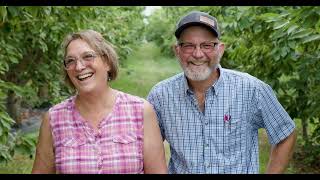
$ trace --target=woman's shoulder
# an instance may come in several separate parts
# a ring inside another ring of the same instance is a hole
[[[143,104],[145,100],[141,97],[131,94],[120,91],[116,92],[119,94],[117,95],[119,99],[121,102],[132,103],[141,103]]]

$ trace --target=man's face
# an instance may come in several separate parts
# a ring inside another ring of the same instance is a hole
[[[219,42],[218,38],[216,38],[212,32],[201,26],[191,26],[182,32],[179,40],[179,44],[175,46],[175,53],[179,60],[181,66],[184,71],[185,75],[191,80],[195,81],[199,81],[206,80],[212,73],[216,68],[220,62],[220,59],[224,51],[224,45]]]

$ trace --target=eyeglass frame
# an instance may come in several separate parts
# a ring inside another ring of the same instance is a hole
[[[64,66],[64,69],[67,70],[71,70],[76,68],[78,61],[80,61],[80,62],[83,66],[87,66],[91,63],[95,61],[94,60],[100,55],[98,53],[91,51],[86,52],[82,53],[81,57],[80,58],[78,57],[70,57],[69,59],[73,58],[75,63],[73,68],[67,67],[69,65],[66,63],[66,59],[68,59],[68,57],[64,58],[63,62]],[[89,54],[93,56],[88,60],[86,60],[84,56],[88,55]],[[71,65],[72,67],[72,64]]]
[[[221,43],[219,42],[210,41],[208,42],[204,42],[200,43],[200,50],[205,53],[210,53],[216,50],[217,46]],[[198,45],[196,44],[191,43],[187,42],[178,42],[178,44],[180,47],[183,53],[190,54],[192,54],[196,49]],[[183,51],[183,45],[185,44],[192,45],[193,49],[192,51],[188,52],[187,53],[184,49]],[[211,43],[212,45],[213,43],[212,49],[207,49],[207,51],[204,47],[203,49],[203,45],[207,45]]]

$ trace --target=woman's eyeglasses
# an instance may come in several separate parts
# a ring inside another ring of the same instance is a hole
[[[70,70],[75,69],[76,66],[79,60],[83,66],[87,66],[92,63],[93,63],[93,62],[98,55],[96,53],[92,52],[86,52],[82,54],[80,58],[73,57],[69,56],[69,57],[67,56],[64,60],[64,66],[66,70]]]

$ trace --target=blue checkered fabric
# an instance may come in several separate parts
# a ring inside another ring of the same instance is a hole
[[[178,74],[155,85],[150,92],[147,99],[155,108],[163,138],[170,144],[171,157],[169,163],[169,173],[177,173],[181,174],[186,173],[259,173],[259,169],[258,128],[265,128],[268,136],[269,141],[273,146],[291,134],[295,127],[294,121],[290,117],[278,101],[271,87],[265,83],[249,74],[223,68],[219,65],[220,76],[216,83],[206,91],[205,108],[203,112],[199,110],[195,95],[188,86],[187,81],[183,73]]]

